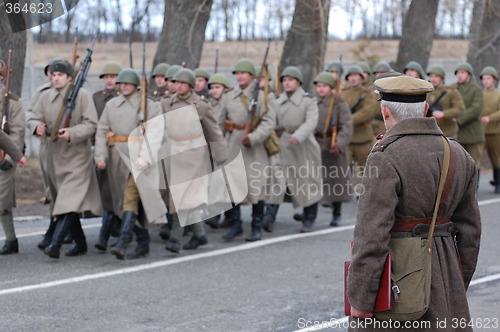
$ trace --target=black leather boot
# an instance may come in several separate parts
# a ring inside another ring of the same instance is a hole
[[[304,214],[305,218],[303,222],[303,225],[300,231],[300,232],[304,233],[305,232],[310,232],[313,230],[312,228],[317,215],[318,206],[318,202],[304,208]]]
[[[231,241],[237,236],[242,234],[243,232],[241,217],[241,214],[240,205],[236,205],[236,206],[229,210],[225,213],[226,218],[225,221],[229,218],[228,217],[227,213],[229,213],[230,218],[231,222],[230,228],[226,234],[221,238],[226,241]]]
[[[265,207],[265,212],[262,224],[264,231],[272,233],[273,232],[274,224],[279,207],[279,205],[277,204],[266,204]]]
[[[333,202],[333,208],[332,219],[330,223],[330,226],[334,227],[338,225],[338,224],[341,220],[341,202]]]
[[[86,238],[83,230],[81,224],[80,220],[77,215],[73,220],[70,229],[70,231],[73,236],[74,241],[74,245],[64,254],[67,256],[75,256],[82,255],[87,253],[87,247]]]
[[[118,237],[120,236],[121,224],[121,219],[117,215],[113,213],[113,215],[111,231],[110,235],[113,237]]]
[[[1,250],[0,251],[0,255],[6,255],[10,254],[17,253],[19,252],[18,245],[18,241],[16,238],[15,240],[9,241],[5,241],[5,243]]]
[[[305,220],[304,213],[295,213],[293,217],[294,220],[299,222],[303,222]]]
[[[197,249],[200,245],[204,245],[208,243],[206,236],[199,236],[193,235],[188,243],[183,246],[183,249],[188,250],[193,250]]]
[[[261,240],[262,236],[262,222],[264,214],[264,208],[265,206],[264,201],[259,201],[258,203],[253,205],[252,208],[252,215],[251,232],[249,236],[244,240],[248,241],[256,241]]]
[[[167,223],[161,226],[159,234],[160,238],[164,240],[168,240],[170,238],[170,234],[172,227],[173,218],[173,214],[168,213],[166,214],[167,222]]]
[[[52,258],[58,259],[60,255],[60,249],[63,243],[64,239],[70,228],[74,218],[78,218],[78,214],[72,212],[62,215],[60,215],[57,219],[54,231],[50,245],[44,249],[44,254],[45,254]]]
[[[103,216],[102,219],[102,226],[101,226],[99,234],[97,243],[93,246],[97,249],[104,252],[107,250],[107,245],[111,232],[114,215],[114,214],[108,211],[105,211]]]
[[[489,182],[495,187],[494,189],[494,193],[496,194],[500,193],[500,168],[494,168],[493,171],[494,180]]]
[[[137,245],[135,249],[132,253],[128,254],[127,257],[129,259],[136,259],[145,257],[149,252],[150,237],[147,229],[136,226],[134,226],[134,232],[136,235]]]
[[[240,214],[239,205],[236,205],[236,206],[224,212],[224,219],[219,225],[220,228],[229,228],[233,225],[233,221],[236,220],[240,219]]]
[[[56,221],[57,221],[56,217],[52,216],[50,219],[50,222],[49,227],[46,232],[42,241],[37,244],[37,247],[42,250],[43,250],[48,246],[49,246],[52,239],[53,235],[56,225]]]
[[[131,211],[124,211],[121,224],[121,229],[119,238],[115,247],[111,249],[111,254],[115,255],[117,259],[124,259],[125,257],[127,246],[131,242],[132,238],[132,232],[134,225],[134,223],[137,217],[135,213]]]
[[[218,229],[219,227],[219,222],[221,215],[218,215],[214,216],[205,220],[205,223],[211,227],[213,229]]]

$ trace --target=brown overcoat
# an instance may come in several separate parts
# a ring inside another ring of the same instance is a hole
[[[358,310],[372,312],[381,274],[389,250],[388,246],[392,227],[401,220],[432,217],[443,160],[443,144],[440,137],[442,133],[434,118],[404,120],[393,126],[386,134],[385,138],[395,135],[406,135],[391,144],[387,145],[383,151],[372,152],[368,157],[367,168],[363,182],[365,191],[359,199],[358,213],[354,234],[354,246],[348,281],[348,295],[352,306]],[[456,240],[463,271],[464,280],[461,275],[452,235],[433,237],[431,297],[429,309],[421,319],[433,324],[431,331],[442,331],[435,326],[437,320],[451,322],[453,318],[469,320],[470,316],[466,295],[466,291],[475,271],[479,250],[481,230],[480,215],[476,196],[477,182],[477,171],[474,161],[456,141],[449,142],[455,152],[456,162],[452,183],[441,216],[451,217],[454,229],[458,232]],[[368,328],[358,330],[371,331],[375,329]]]
[[[490,120],[488,124],[484,125],[485,134],[496,134],[500,133],[500,90],[494,89],[484,90],[484,104],[483,109],[482,116],[489,116]]]
[[[437,103],[441,107],[445,118],[437,120],[438,126],[443,132],[445,136],[455,139],[457,139],[459,127],[456,119],[465,113],[465,105],[459,92],[453,87],[449,88],[439,87],[428,93],[426,100],[428,104],[432,106],[441,94],[445,93]]]
[[[23,152],[24,144],[25,120],[25,114],[21,103],[16,96],[12,96],[9,101],[8,116],[9,136],[16,145],[19,150]],[[6,171],[0,170],[0,195],[0,212],[3,210],[10,210],[16,206],[15,201],[15,188],[14,184],[15,172],[17,164],[11,156],[7,155],[5,158],[13,167]],[[4,95],[4,90],[1,90],[0,103],[3,107]]]
[[[95,105],[99,120],[101,116],[105,106],[108,101],[117,96],[121,94],[119,88],[117,88],[113,90],[108,90],[106,89],[95,92],[92,97]]]
[[[323,201],[332,202],[339,202],[351,200],[352,190],[351,175],[348,156],[348,148],[353,132],[352,117],[349,107],[346,102],[339,97],[334,99],[334,105],[332,115],[329,123],[327,125],[328,113],[333,93],[323,98],[318,99],[318,106],[319,114],[318,125],[316,129],[316,138],[320,146],[321,150],[323,182]],[[334,155],[329,152],[332,138],[332,124],[337,122],[337,115],[338,113],[337,136],[335,144],[340,148],[340,154]],[[328,127],[327,131],[326,140],[322,137],[326,126]]]
[[[59,215],[71,212],[81,212],[90,211],[95,215],[102,215],[102,209],[91,149],[91,139],[95,134],[97,123],[97,115],[91,95],[84,89],[80,89],[72,113],[69,128],[70,142],[59,139],[54,142],[48,137],[42,144],[46,144],[46,171],[53,202],[53,215]],[[43,92],[28,121],[28,129],[34,134],[38,125],[45,123],[47,127],[46,133],[50,135],[62,106],[65,102],[64,97],[68,86],[61,91],[52,88]]]
[[[375,96],[372,92],[362,86],[356,88],[350,87],[345,88],[341,93],[341,97],[347,103],[350,108],[356,106],[354,110],[351,109],[353,126],[353,135],[350,143],[357,143],[357,144],[369,142],[373,140],[374,134],[372,125],[372,121],[374,118],[374,110],[376,107],[376,103]]]

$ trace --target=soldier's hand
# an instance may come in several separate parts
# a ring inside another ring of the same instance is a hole
[[[483,116],[481,119],[482,123],[485,124],[486,124],[490,122],[490,118],[487,116]]]
[[[360,311],[351,306],[351,316],[354,318],[360,318],[364,319],[365,318],[369,318],[373,317],[373,313],[369,312],[366,312]]]
[[[97,169],[102,170],[106,169],[106,162],[104,161],[98,161],[96,165]]]
[[[299,144],[299,142],[296,138],[292,137],[291,136],[288,140],[288,142],[292,144],[297,145]]]
[[[442,111],[436,110],[432,112],[432,116],[436,118],[437,119],[442,119],[446,116],[444,116],[444,112]]]
[[[250,148],[251,148],[252,144],[251,146],[251,142],[248,136],[246,136],[242,141],[242,143],[245,147]]]
[[[47,128],[46,124],[41,124],[36,127],[36,135],[40,136],[44,136],[46,131],[46,126]]]
[[[140,170],[142,170],[146,168],[149,164],[147,161],[142,158],[138,158],[135,162],[135,166]]]
[[[17,165],[21,167],[25,167],[27,164],[27,160],[25,156],[23,156],[17,163]]]
[[[337,155],[341,153],[341,151],[339,147],[335,145],[336,146],[334,146],[329,149],[329,153],[335,155]]]
[[[66,141],[69,142],[70,140],[69,130],[67,128],[63,128],[59,130],[58,134],[58,138]]]

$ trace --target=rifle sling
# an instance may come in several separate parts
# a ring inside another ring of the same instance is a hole
[[[429,108],[431,108],[437,105],[438,103],[447,92],[447,90],[443,90],[445,91],[442,91],[440,95],[437,98],[432,104]]]
[[[73,89],[73,84],[72,82],[70,86],[67,90],[63,99],[63,103],[59,112],[55,123],[50,136],[52,141],[54,141],[57,139],[57,135],[63,118],[65,113],[66,107],[65,101],[66,102],[67,101],[70,94]]]
[[[325,150],[326,148],[326,144],[327,134],[333,115],[334,105],[335,97],[332,95],[329,106],[327,114],[327,116],[325,124],[323,131],[323,143]],[[336,125],[338,125],[337,122]]]
[[[255,114],[253,115],[252,122],[252,130],[256,127],[262,118],[267,112],[267,108],[266,111],[266,112],[259,117],[260,118],[255,119]],[[246,110],[250,109],[249,108],[249,104],[245,97],[243,93],[242,92],[239,96],[240,99],[242,103]]]

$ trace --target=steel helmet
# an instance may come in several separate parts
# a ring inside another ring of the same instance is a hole
[[[103,79],[103,76],[107,74],[118,75],[122,69],[122,68],[118,63],[114,62],[109,62],[105,64],[101,71],[99,78]]]
[[[175,74],[172,79],[173,82],[183,82],[188,84],[192,87],[196,86],[195,85],[195,74],[191,69],[185,68],[183,68],[178,71]]]
[[[212,84],[217,83],[215,84],[220,84],[226,87],[226,88],[230,88],[229,80],[228,79],[224,74],[220,73],[216,73],[211,76],[208,82],[209,87]]]
[[[284,76],[288,76],[297,79],[301,84],[303,81],[303,76],[301,71],[298,67],[294,66],[287,66],[283,71],[280,76],[280,81],[283,81]]]
[[[153,71],[152,76],[153,78],[157,76],[165,76],[168,69],[169,69],[170,65],[167,63],[160,63],[156,65]]]
[[[248,59],[240,59],[236,64],[234,68],[232,73],[236,75],[236,72],[246,72],[250,74],[255,77],[256,76],[257,76],[256,72],[256,68],[252,61]]]
[[[127,83],[132,84],[138,86],[140,85],[140,79],[139,75],[134,69],[130,68],[128,68],[121,70],[119,74],[116,81],[117,84],[122,83]]]

